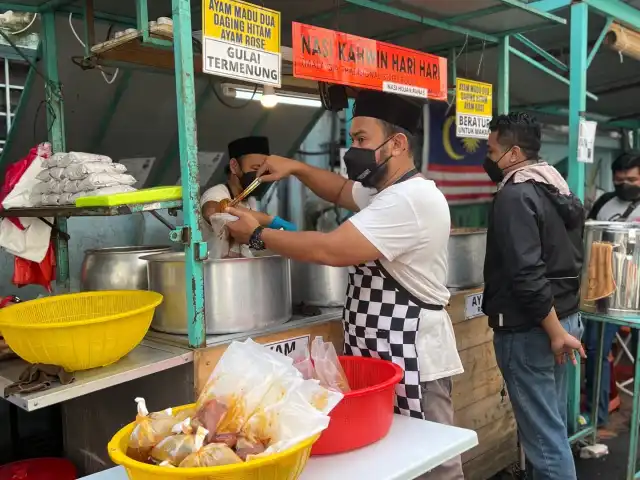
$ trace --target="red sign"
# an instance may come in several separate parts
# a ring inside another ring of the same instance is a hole
[[[300,78],[418,97],[447,100],[447,60],[444,58],[382,42],[304,24],[293,22],[293,72],[295,77]]]

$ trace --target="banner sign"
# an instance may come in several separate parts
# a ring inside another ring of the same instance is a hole
[[[202,41],[203,51],[203,72],[214,75],[277,87],[281,86],[281,48],[280,12],[258,6],[239,0],[203,0],[203,37]]]
[[[292,39],[294,77],[381,91],[422,98],[447,100],[447,60],[444,58],[382,42],[304,24],[293,22]]]
[[[469,80],[461,78],[456,78],[456,136],[463,138],[470,138],[487,139],[489,136],[489,124],[492,118],[492,84]]]

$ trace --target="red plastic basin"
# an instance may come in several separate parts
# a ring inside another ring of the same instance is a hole
[[[351,389],[329,415],[331,419],[329,425],[312,448],[311,455],[322,455],[340,453],[360,448],[373,443],[387,435],[393,419],[395,387],[401,380],[404,373],[402,368],[390,362],[378,359],[342,355],[339,359],[343,367]]]
[[[74,465],[69,460],[57,458],[39,458],[15,462],[0,466],[0,480],[76,480],[76,470]]]

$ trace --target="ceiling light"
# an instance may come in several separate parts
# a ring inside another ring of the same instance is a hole
[[[317,96],[292,93],[282,91],[278,91],[277,97],[275,93],[277,103],[282,104],[307,107],[316,108],[320,108],[323,106]],[[262,93],[258,92],[254,93],[254,89],[249,87],[229,85],[228,84],[222,88],[224,95],[233,98],[244,100],[249,100],[260,101],[266,107],[262,101],[263,97]],[[270,87],[265,87],[268,98]]]
[[[279,100],[277,95],[276,95],[274,87],[270,86],[263,86],[263,92],[261,96],[260,101],[263,107],[268,108],[272,108],[276,106]]]

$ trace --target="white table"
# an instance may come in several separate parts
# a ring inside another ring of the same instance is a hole
[[[471,430],[457,428],[397,415],[395,415],[391,430],[385,438],[374,444],[358,450],[338,455],[311,457],[299,480],[326,480],[332,478],[354,479],[369,478],[379,480],[411,480],[431,470],[446,461],[472,448],[478,444],[477,434]],[[84,478],[87,480],[128,480],[124,467],[116,467]]]

